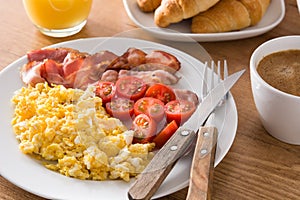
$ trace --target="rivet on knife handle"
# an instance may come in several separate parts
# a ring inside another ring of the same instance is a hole
[[[178,159],[184,154],[194,139],[196,134],[194,131],[179,128],[163,147],[159,150],[145,169],[138,177],[137,179],[129,190],[128,195],[129,199],[134,200],[147,200],[151,198],[157,190],[163,181],[169,173],[175,164]]]
[[[197,142],[194,154],[190,176],[190,182],[187,196],[186,200],[211,200],[212,182],[214,167],[214,161],[216,148],[217,134],[217,129],[213,127],[202,127],[199,131],[197,139]]]

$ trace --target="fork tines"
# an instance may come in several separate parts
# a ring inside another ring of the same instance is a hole
[[[217,69],[216,74],[217,72],[217,79],[215,84],[215,63],[212,59],[210,67],[211,68],[209,76],[207,73],[209,67],[207,62],[205,62],[204,72],[202,86],[202,100],[207,94],[207,93],[213,89],[215,85],[221,82],[221,80],[225,80],[228,76],[228,71],[227,62],[225,59],[223,62],[223,74],[221,74],[221,60],[217,61]],[[227,98],[228,94],[227,95],[226,93],[225,98]]]

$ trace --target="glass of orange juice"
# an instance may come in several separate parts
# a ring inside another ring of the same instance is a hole
[[[85,26],[92,4],[92,0],[23,0],[24,7],[30,19],[33,23],[43,34],[54,37],[64,37],[76,34]]]

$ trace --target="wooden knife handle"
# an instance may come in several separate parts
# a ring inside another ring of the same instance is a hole
[[[186,200],[211,200],[212,185],[214,166],[215,155],[217,138],[217,129],[213,127],[202,127],[198,133],[197,141],[193,158],[190,176],[189,188]]]
[[[147,166],[143,172],[139,175],[137,179],[131,187],[128,192],[128,198],[132,200],[147,200],[151,198],[160,186],[163,181],[167,176],[175,164],[178,159],[187,151],[187,149],[194,140],[196,135],[194,131],[179,128],[168,141],[156,154],[151,161]]]

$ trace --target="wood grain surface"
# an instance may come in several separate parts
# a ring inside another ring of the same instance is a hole
[[[212,193],[213,189],[213,181],[214,165],[218,134],[217,128],[213,127],[208,127],[204,126],[198,131],[197,140],[193,157],[190,175],[189,187],[186,200],[211,200]]]
[[[204,42],[200,43],[209,53],[214,60],[227,59],[230,73],[243,69],[247,69],[247,71],[233,88],[231,92],[235,100],[238,112],[238,126],[235,140],[228,153],[214,171],[212,199],[219,200],[300,200],[300,146],[292,145],[281,142],[269,135],[262,126],[251,94],[249,62],[251,54],[257,46],[270,39],[281,36],[290,35],[300,35],[300,17],[295,0],[285,0],[286,14],[282,22],[276,27],[267,33],[253,38],[221,42]],[[27,17],[21,0],[0,0],[0,39],[0,69],[4,68],[13,61],[26,54],[27,51],[56,43],[74,39],[92,37],[106,37],[113,36],[122,32],[137,28],[127,15],[123,6],[122,0],[94,0],[92,10],[87,24],[81,32],[76,35],[65,38],[53,38],[45,36],[38,32]],[[0,176],[0,200],[40,200],[44,199],[19,188]],[[186,198],[188,187],[159,199],[160,200],[182,200]],[[151,40],[157,40],[145,32],[143,34]],[[189,44],[183,45],[188,48]]]

